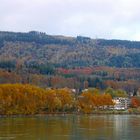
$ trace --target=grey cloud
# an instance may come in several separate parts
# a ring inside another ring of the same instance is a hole
[[[107,38],[111,39],[112,38],[125,39],[136,40],[140,40],[140,14],[139,10],[140,8],[140,4],[139,0],[29,0],[0,0],[1,5],[0,6],[0,30],[19,31],[23,31],[36,30],[46,32],[49,34],[58,34],[74,36],[78,35],[82,35],[89,36],[93,38],[97,37],[100,38]]]

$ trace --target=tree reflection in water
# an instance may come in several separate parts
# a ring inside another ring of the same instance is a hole
[[[76,115],[67,115],[65,116],[46,116],[34,117],[30,117],[4,118],[0,118],[0,139],[28,140],[117,140],[121,139],[132,140],[137,140],[140,136],[139,129],[140,131],[140,118],[139,116],[131,115],[83,115],[80,116]]]

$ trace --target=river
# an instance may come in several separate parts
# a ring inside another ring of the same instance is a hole
[[[0,140],[140,140],[140,116],[138,115],[80,115],[67,115],[65,116],[47,116],[25,117],[18,117],[4,118],[0,118]]]

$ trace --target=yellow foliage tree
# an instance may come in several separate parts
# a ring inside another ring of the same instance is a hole
[[[6,115],[13,114],[34,114],[39,112],[39,110],[43,110],[45,106],[46,102],[46,92],[45,90],[35,86],[31,85],[13,84],[1,84],[0,87],[0,114],[8,114]]]

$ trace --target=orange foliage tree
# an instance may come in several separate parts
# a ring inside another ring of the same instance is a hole
[[[132,97],[131,100],[131,106],[135,108],[136,108],[140,106],[140,98],[134,97]]]
[[[112,100],[112,98],[110,94],[102,94],[95,92],[96,93],[92,92],[91,91],[90,89],[89,91],[83,92],[79,98],[78,103],[78,108],[82,111],[86,113],[90,113],[91,112],[95,109],[102,109],[106,107],[113,106],[114,104]],[[96,91],[98,90],[93,90]]]

